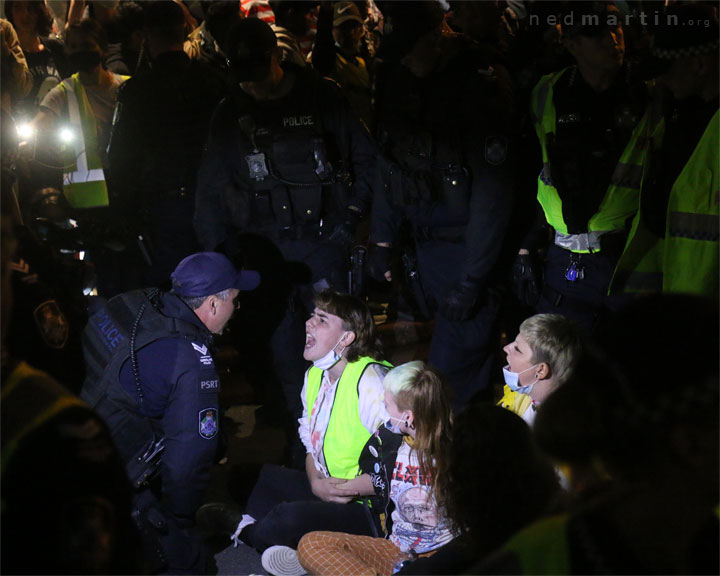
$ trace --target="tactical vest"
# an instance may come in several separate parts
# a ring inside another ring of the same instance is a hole
[[[261,114],[241,113],[238,120],[243,144],[241,148],[243,156],[239,170],[245,173],[249,188],[249,198],[255,218],[244,223],[243,228],[259,226],[268,229],[308,229],[328,224],[328,215],[347,204],[346,176],[343,160],[336,151],[328,150],[322,124],[322,104],[319,100],[321,79],[309,78],[305,72],[296,69],[298,87],[294,92],[307,95],[283,115],[278,125],[263,121]],[[248,96],[241,95],[241,109],[253,109],[255,105]]]
[[[665,238],[659,238],[645,227],[640,210],[635,216],[625,249],[618,263],[610,288],[610,292],[650,293],[671,292],[718,296],[718,242],[720,235],[720,169],[718,165],[720,154],[719,134],[720,128],[720,110],[713,116],[692,154],[671,188],[667,209]],[[646,118],[644,126],[647,141],[651,143],[653,150],[660,149],[666,124],[663,118],[653,127]],[[653,189],[642,192],[652,194]]]
[[[2,472],[6,470],[17,448],[24,438],[65,410],[74,407],[89,409],[85,403],[45,373],[32,367],[24,362],[20,362],[4,382],[2,390]]]
[[[430,124],[428,106],[433,105],[435,114],[448,114],[454,103],[442,93],[432,92],[431,96],[416,87],[417,80],[408,73],[404,72],[396,77],[386,79],[387,86],[377,98],[385,99],[390,103],[385,110],[377,111],[377,141],[383,153],[378,159],[380,181],[378,185],[382,187],[389,203],[402,208],[405,214],[416,226],[437,228],[462,227],[467,224],[472,190],[472,175],[465,164],[462,145],[456,130],[460,129],[456,117],[447,123],[447,130],[442,133]],[[437,78],[434,82],[441,82],[448,77],[445,73],[442,78]],[[455,236],[462,236],[463,230],[455,230]],[[400,117],[395,117],[398,110],[402,112]]]
[[[73,139],[63,147],[63,191],[70,205],[74,208],[91,208],[109,205],[107,186],[99,152],[97,127],[93,112],[83,86],[79,79],[79,72],[60,83],[59,88],[66,98],[68,105],[68,117]]]
[[[543,167],[538,179],[538,189],[537,198],[543,209],[547,222],[556,232],[556,244],[573,252],[581,253],[596,252],[600,250],[599,239],[604,233],[624,230],[626,221],[637,211],[644,154],[641,137],[648,118],[643,118],[635,129],[612,175],[606,192],[596,212],[589,220],[587,226],[587,233],[571,234],[564,220],[563,213],[563,203],[557,188],[553,185],[549,152],[549,139],[555,136],[557,129],[556,111],[553,99],[555,85],[569,68],[559,72],[543,76],[532,92],[531,107],[535,122],[535,126],[542,153]]]
[[[135,352],[162,338],[180,338],[199,342],[207,337],[200,328],[183,320],[163,315],[157,308],[158,291],[154,289],[132,291],[116,296],[109,300],[104,308],[91,316],[83,333],[83,348],[87,369],[87,375],[80,395],[101,417],[107,424],[123,461],[129,466],[137,456],[151,442],[160,438],[162,433],[159,422],[152,421],[141,413],[138,399],[129,395],[120,383],[120,373],[125,361],[131,361],[131,340]],[[179,376],[177,366],[167,365],[168,381],[175,381]]]
[[[358,389],[360,380],[366,368],[373,363],[389,367],[393,367],[387,361],[380,362],[368,357],[362,357],[347,365],[336,385],[336,389],[330,418],[323,442],[323,452],[328,470],[332,477],[350,479],[357,476],[359,469],[358,460],[364,446],[371,435],[364,426],[359,417],[359,396]],[[308,414],[311,414],[321,385],[323,371],[313,366],[307,372],[306,402]]]

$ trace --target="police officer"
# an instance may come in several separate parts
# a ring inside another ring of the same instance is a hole
[[[473,49],[462,37],[443,32],[443,13],[437,2],[397,2],[384,12],[392,30],[384,45],[386,65],[378,72],[377,111],[377,138],[384,154],[379,168],[383,188],[375,196],[371,224],[370,268],[376,279],[392,279],[389,262],[392,244],[397,240],[397,223],[400,217],[410,222],[417,251],[417,264],[422,290],[431,313],[437,311],[429,362],[445,373],[455,392],[455,407],[463,407],[478,391],[491,392],[488,384],[493,364],[494,328],[499,302],[489,294],[495,283],[493,272],[502,244],[513,200],[508,172],[508,135],[512,127],[506,106],[510,100],[499,95],[511,91],[494,73],[484,54]]]
[[[575,320],[587,330],[591,330],[601,313],[617,309],[625,299],[606,296],[614,268],[625,240],[627,223],[636,212],[642,159],[631,146],[624,154],[634,128],[644,113],[646,93],[643,83],[631,81],[623,64],[625,47],[620,15],[613,2],[572,2],[562,17],[562,34],[564,45],[576,61],[575,65],[543,77],[533,91],[531,99],[532,114],[542,153],[543,167],[538,179],[537,198],[555,238],[548,249],[544,270],[544,283],[537,308],[538,312],[561,313]],[[529,260],[530,254],[527,248],[520,250],[519,260]]]
[[[654,39],[651,75],[657,75],[661,89],[643,120],[641,137],[635,145],[648,153],[644,163],[639,210],[633,222],[628,241],[614,276],[611,291],[637,293],[682,292],[718,297],[718,262],[720,173],[717,160],[720,154],[718,100],[718,18],[712,7],[699,3],[668,8]]]
[[[300,303],[293,309],[285,294],[279,327],[272,326],[273,371],[277,371],[289,411],[296,419],[301,414],[300,393],[305,367],[303,352],[305,314],[312,310],[312,291],[329,287],[346,291],[349,246],[355,225],[369,207],[374,149],[368,135],[340,95],[337,85],[316,75],[308,66],[301,69],[282,61],[275,34],[265,22],[250,17],[238,23],[229,34],[226,49],[236,84],[233,96],[220,102],[211,124],[207,151],[199,174],[194,225],[203,248],[212,250],[222,244],[228,254],[238,256],[241,246],[244,257],[257,259],[257,253],[277,251],[303,273],[295,277],[302,282]],[[264,366],[263,382],[268,380],[268,368]],[[263,266],[269,266],[270,257],[261,259]],[[248,242],[248,233],[259,240]],[[267,316],[259,321],[268,325]],[[279,303],[265,302],[268,307]],[[271,273],[282,277],[282,271]]]
[[[128,476],[136,489],[133,515],[142,535],[148,562],[155,572],[164,569],[173,574],[204,574],[206,560],[201,538],[194,527],[194,514],[202,502],[216,448],[219,422],[218,400],[219,380],[211,352],[213,334],[220,334],[234,312],[239,291],[254,289],[259,283],[259,275],[252,271],[238,271],[226,257],[217,253],[196,253],[184,259],[172,274],[172,292],[164,293],[154,290],[123,293],[112,299],[90,317],[84,336],[87,376],[81,395],[107,423],[125,464]]]
[[[199,249],[192,223],[195,202],[194,189],[203,146],[213,109],[224,95],[225,85],[218,75],[201,62],[191,60],[183,51],[185,19],[182,8],[175,2],[156,2],[147,4],[144,9],[145,47],[151,59],[151,66],[143,68],[122,86],[119,92],[111,140],[108,151],[115,178],[117,200],[136,235],[142,252],[145,269],[144,285],[160,286],[183,258]]]

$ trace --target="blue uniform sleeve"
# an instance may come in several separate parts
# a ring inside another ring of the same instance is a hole
[[[162,339],[138,351],[138,364],[141,368],[140,377],[144,398],[141,409],[148,417],[160,421],[165,441],[161,468],[162,502],[167,511],[174,515],[180,523],[192,523],[195,511],[203,502],[216,449],[219,430],[219,380],[213,361],[206,346],[179,339]],[[124,388],[137,398],[137,392],[128,360],[121,371],[121,381]]]
[[[162,500],[167,509],[179,519],[192,522],[196,510],[202,504],[209,481],[210,470],[216,450],[219,431],[219,405],[218,401],[219,379],[210,354],[198,352],[189,342],[181,342],[187,350],[181,350],[182,370],[178,371],[179,375],[169,396],[167,406],[162,419],[165,436],[165,450],[161,472],[162,478]]]

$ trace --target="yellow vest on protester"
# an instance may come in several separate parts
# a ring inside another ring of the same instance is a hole
[[[24,362],[20,362],[7,377],[3,383],[1,399],[2,413],[2,450],[1,471],[5,471],[18,446],[27,436],[67,408],[78,406],[87,407],[86,403],[54,380],[46,373],[36,369]]]
[[[567,534],[567,528],[569,519],[568,515],[559,515],[539,520],[517,533],[503,546],[503,550],[511,552],[519,562],[521,574],[534,575],[559,575],[570,574],[570,557]]]
[[[63,154],[63,191],[70,205],[74,208],[91,208],[109,205],[108,191],[99,151],[97,128],[95,118],[84,88],[79,79],[79,72],[60,83],[59,88],[67,98],[68,110],[68,118],[73,137],[72,141],[64,145]]]
[[[644,152],[637,142],[643,128],[637,125],[612,175],[606,192],[596,212],[588,221],[587,234],[591,238],[592,250],[584,242],[576,244],[569,240],[563,246],[574,252],[580,253],[597,252],[599,248],[598,240],[603,233],[624,230],[627,221],[637,211]],[[548,135],[555,135],[557,126],[556,112],[553,100],[554,86],[568,69],[543,76],[533,90],[531,100],[531,109],[534,117],[536,131],[542,151],[543,167],[538,179],[538,189],[537,198],[543,209],[547,222],[557,232],[563,235],[576,236],[569,233],[563,217],[563,204],[557,189],[552,182],[551,166],[548,148]]]
[[[659,238],[645,227],[641,210],[636,214],[625,248],[616,268],[610,288],[610,292],[647,293],[687,293],[717,297],[719,289],[718,243],[720,228],[720,111],[716,111],[689,159],[672,186],[667,207],[665,238]],[[654,126],[645,125],[653,150],[661,147],[665,129],[664,118]],[[652,189],[643,192],[653,194]]]
[[[365,369],[371,364],[381,364],[388,367],[393,367],[388,362],[375,360],[369,357],[363,357],[347,365],[337,383],[335,395],[330,418],[323,442],[323,452],[328,470],[332,477],[350,479],[356,477],[359,470],[358,460],[362,450],[371,434],[365,427],[360,419],[358,386]],[[313,366],[308,371],[306,391],[306,402],[308,414],[311,413],[321,385],[323,371]]]

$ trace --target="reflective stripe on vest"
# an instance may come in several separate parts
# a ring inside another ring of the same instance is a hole
[[[381,364],[388,367],[393,367],[388,362],[375,360],[369,357],[362,357],[346,366],[337,383],[329,422],[323,441],[323,452],[327,469],[332,477],[350,479],[356,477],[359,469],[358,461],[360,454],[371,434],[364,426],[359,417],[359,407],[358,386],[363,373],[370,364]],[[306,395],[307,414],[311,414],[321,385],[323,371],[312,366],[308,371]]]
[[[589,219],[587,231],[603,233],[625,229],[626,221],[637,211],[643,161],[647,144],[636,145],[643,134],[643,118],[634,131],[613,172],[606,192],[595,214]],[[574,236],[568,234],[567,226],[564,221],[562,200],[553,183],[547,146],[547,134],[556,134],[556,112],[553,101],[553,87],[568,69],[544,76],[533,89],[532,105],[536,131],[541,147],[543,162],[543,168],[538,178],[538,191],[537,198],[543,209],[548,224],[563,235]],[[569,241],[570,248],[563,244],[558,245],[574,252],[585,253],[599,250],[599,246],[585,238],[580,238],[575,241]]]
[[[5,471],[18,445],[27,435],[64,410],[74,406],[87,407],[86,403],[56,382],[47,374],[32,367],[24,362],[20,362],[8,377],[2,388],[2,439],[1,472]]]
[[[66,167],[63,176],[63,191],[70,205],[75,208],[89,208],[109,205],[107,186],[100,158],[95,117],[77,73],[70,78],[65,80],[59,86],[67,97],[69,122],[74,136],[73,142],[67,145],[66,154]]]
[[[670,216],[668,233],[670,237],[679,237],[691,239],[717,242],[720,235],[720,221],[717,215],[685,213],[679,212],[672,212]]]
[[[720,112],[716,112],[685,166],[673,184],[668,202],[665,238],[659,238],[646,228],[640,213],[635,216],[626,247],[616,269],[610,288],[611,293],[624,292],[648,293],[671,292],[711,295],[718,295],[720,219],[720,168],[717,163],[720,152]],[[660,148],[666,130],[662,118],[653,129],[650,137],[656,150]],[[643,193],[653,193],[652,189]]]

